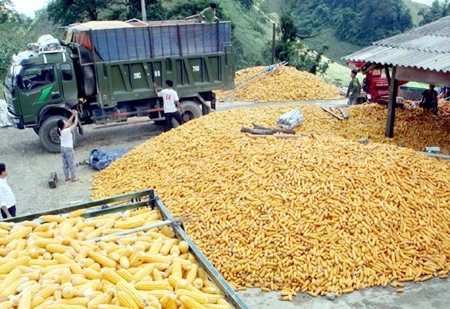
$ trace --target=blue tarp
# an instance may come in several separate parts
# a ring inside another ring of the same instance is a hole
[[[116,149],[95,149],[91,150],[89,158],[89,163],[94,169],[101,170],[109,166],[112,162],[121,157],[125,154],[131,150],[131,148],[118,148]]]
[[[112,29],[91,30],[90,35],[91,40],[100,59],[96,60],[103,61],[140,60],[158,58],[195,55],[202,54],[219,53],[224,51],[226,45],[231,43],[231,22],[221,22],[219,23],[187,24],[188,25],[169,25],[146,27],[139,27]]]

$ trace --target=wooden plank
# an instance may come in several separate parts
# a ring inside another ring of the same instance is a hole
[[[297,135],[277,135],[279,134],[264,135],[250,134],[249,136],[253,138],[265,138],[270,137],[286,139],[295,139],[301,137]]]
[[[398,81],[396,75],[397,67],[394,67],[392,71],[392,77],[389,90],[389,95],[388,112],[386,125],[385,136],[392,138],[393,138],[394,134],[395,115],[396,101],[397,94],[398,90]]]
[[[342,107],[338,107],[338,109],[342,114],[344,119],[348,119],[349,117],[349,115],[347,111]]]
[[[340,116],[334,113],[330,110],[322,106],[321,108],[326,112],[330,114],[340,120],[341,120],[345,119],[341,117]]]

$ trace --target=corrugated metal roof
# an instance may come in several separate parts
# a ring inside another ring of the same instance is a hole
[[[441,72],[450,72],[450,15],[427,25],[415,28],[407,32],[375,42],[370,46],[345,57],[343,59],[354,61],[361,61],[398,66],[410,67]]]

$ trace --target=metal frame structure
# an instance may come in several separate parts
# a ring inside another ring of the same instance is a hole
[[[89,240],[98,241],[112,237],[118,237],[166,225],[171,226],[177,238],[189,244],[190,252],[196,259],[200,267],[202,267],[210,278],[219,288],[224,293],[227,300],[235,309],[248,309],[248,307],[204,255],[201,251],[189,237],[185,231],[182,221],[173,217],[169,210],[155,193],[152,189],[132,193],[70,206],[8,219],[4,220],[6,222],[14,222],[19,223],[25,221],[38,220],[41,215],[60,215],[64,216],[71,212],[81,209],[88,209],[81,217],[88,218],[114,213],[124,212],[124,211],[141,207],[149,207],[153,209],[157,208],[160,211],[163,221],[153,223],[148,225]],[[116,205],[108,205],[110,204],[118,204]]]

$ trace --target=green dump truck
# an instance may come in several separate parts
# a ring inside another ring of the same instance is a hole
[[[77,110],[79,115],[79,131],[73,136],[76,143],[78,132],[82,135],[82,125],[126,121],[130,117],[147,117],[159,124],[164,122],[163,101],[154,95],[153,86],[154,81],[161,87],[167,79],[173,80],[184,110],[183,119],[187,121],[209,113],[216,103],[214,90],[234,88],[235,70],[234,50],[231,43],[231,22],[201,23],[193,21],[176,21],[144,22],[138,20],[124,21],[95,21],[73,25],[65,28],[63,41],[59,41],[48,35],[42,36],[37,43],[29,44],[27,50],[14,55],[4,85],[9,117],[17,129],[32,128],[39,136],[42,145],[50,152],[60,152],[60,142],[55,125],[59,119],[69,118],[72,110]]]

